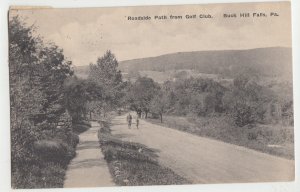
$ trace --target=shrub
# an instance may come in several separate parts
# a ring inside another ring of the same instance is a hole
[[[34,144],[35,153],[39,156],[46,160],[52,160],[56,161],[56,159],[64,159],[67,153],[68,149],[67,150],[67,145],[61,142],[56,141],[52,140],[38,140],[40,141],[36,141]]]
[[[79,142],[79,136],[77,134],[73,133],[72,132],[70,139],[72,140],[67,143],[71,143],[73,148],[75,149],[76,146]]]
[[[9,19],[9,47],[10,51],[9,58],[10,76],[11,106],[11,162],[12,184],[12,188],[37,188],[62,187],[66,165],[75,153],[74,148],[76,144],[76,139],[71,139],[72,135],[70,116],[65,111],[65,107],[61,105],[66,98],[63,92],[63,83],[67,77],[72,76],[71,62],[65,59],[62,49],[53,44],[45,43],[38,34],[33,35],[35,26],[27,27],[26,22],[22,21],[18,16]]]
[[[89,121],[84,120],[80,120],[76,122],[73,124],[77,124],[84,125],[90,127],[91,127],[91,125]]]
[[[255,122],[255,109],[251,106],[244,103],[236,103],[234,106],[232,113],[232,116],[236,125],[240,127],[242,127],[246,125],[251,124]]]
[[[73,128],[74,132],[79,133],[81,133],[89,129],[91,127],[83,124],[76,124],[72,126],[74,127]]]
[[[74,121],[73,122],[72,124],[73,130],[74,131],[77,133],[81,133],[89,129],[91,126],[90,122],[82,119]]]
[[[58,163],[50,162],[37,162],[34,164],[25,163],[16,170],[12,176],[12,185],[13,187],[18,186],[18,188],[25,188],[29,189],[34,188],[54,188],[63,187],[64,178],[65,172],[65,167]]]
[[[41,175],[43,175],[42,179],[41,177],[42,187],[45,188],[58,188],[63,186],[65,173],[64,167],[60,164],[49,162],[48,164],[47,162],[41,170]]]
[[[149,149],[147,149],[139,144],[138,144],[116,140],[107,140],[106,142],[102,143],[101,144],[102,150],[105,155],[105,160],[110,161],[118,159],[124,159],[131,160],[140,161],[157,164],[157,162],[152,156],[151,158],[151,153]]]
[[[249,132],[248,135],[248,139],[251,140],[256,140],[258,136],[258,133],[256,132]]]

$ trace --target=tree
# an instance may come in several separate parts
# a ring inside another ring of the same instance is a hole
[[[87,80],[80,79],[76,77],[71,77],[66,80],[64,84],[64,95],[65,101],[64,105],[70,114],[72,118],[73,123],[75,123],[87,118],[88,111],[90,114],[90,118],[92,112],[98,112],[100,111],[96,108],[100,107],[98,102],[102,102],[104,98],[103,94],[102,89],[99,85],[91,81]]]
[[[91,100],[93,101],[88,101],[87,103],[87,107],[89,111],[89,118],[91,121],[94,117],[95,119],[95,114],[97,119],[98,118],[99,118],[102,113],[102,111],[101,111],[103,107],[103,101],[97,100]]]
[[[63,119],[68,122],[68,117],[63,106],[63,81],[74,74],[70,68],[71,62],[65,59],[62,50],[53,44],[45,44],[40,36],[33,35],[34,26],[29,26],[18,17],[12,17],[9,20],[9,67],[10,93],[11,125],[11,145],[12,183],[13,187],[27,188],[38,187],[43,187],[43,185],[36,185],[36,182],[47,183],[39,180],[43,177],[41,170],[35,170],[44,166],[51,160],[44,161],[38,152],[35,147],[36,142],[44,139],[63,140],[65,145],[72,145],[73,136],[68,123],[65,124],[58,129],[57,126],[59,121]],[[60,160],[64,167],[66,163],[74,152],[70,146],[64,155],[68,158]]]
[[[72,62],[65,59],[63,52],[64,51],[53,44],[45,46],[40,53],[40,56],[43,64],[40,68],[38,72],[40,74],[44,74],[40,78],[40,84],[45,96],[42,106],[43,113],[45,114],[45,118],[49,121],[56,122],[65,110],[63,106],[64,100],[63,90],[64,82],[67,78],[72,76],[73,72],[70,67]]]
[[[170,109],[169,111],[178,115],[186,115],[190,113],[194,114],[198,116],[204,116],[215,112],[219,113],[223,113],[223,106],[222,99],[226,88],[221,85],[221,84],[210,79],[196,78],[191,78],[187,79],[179,80],[174,82],[168,81],[164,83],[162,87],[168,98],[170,105]]]
[[[129,91],[128,100],[131,109],[135,110],[138,114],[140,116],[142,112],[145,112],[145,117],[146,119],[150,110],[151,101],[160,89],[159,85],[153,81],[153,79],[146,77],[141,77],[139,78],[138,78]]]
[[[35,122],[31,121],[39,114],[42,113],[41,105],[43,104],[43,99],[45,95],[39,86],[40,78],[37,74],[38,70],[42,67],[39,56],[40,48],[42,48],[41,39],[32,35],[33,27],[25,27],[25,23],[21,21],[18,17],[14,17],[9,22],[9,69],[10,91],[11,128],[11,143],[12,165],[12,174],[25,162],[30,161],[34,158],[32,145],[40,135],[39,127],[34,126]]]
[[[105,56],[98,58],[96,64],[90,64],[89,80],[90,79],[106,88],[112,87],[114,88],[118,86],[122,81],[122,77],[121,72],[118,68],[118,62],[114,54],[109,50],[103,55]]]
[[[231,91],[227,92],[223,99],[223,103],[226,109],[232,117],[236,125],[241,127],[250,124],[259,123],[257,122],[263,123],[265,120],[265,115],[272,100],[277,97],[266,87],[259,85],[256,80],[257,79],[255,75],[252,76],[248,74],[239,74],[234,80],[234,85]]]
[[[118,62],[114,54],[109,50],[103,55],[105,56],[98,58],[96,64],[90,64],[90,70],[88,79],[93,82],[97,84],[98,86],[102,88],[102,95],[104,96],[98,99],[99,100],[105,99],[104,100],[102,104],[102,108],[104,111],[105,115],[105,111],[111,109],[115,108],[121,104],[122,97],[124,96],[123,90],[124,86],[124,84],[122,81],[122,75],[120,70],[118,70]],[[98,98],[94,98],[95,101]]]
[[[167,112],[167,110],[169,107],[169,102],[167,96],[161,92],[162,93],[159,93],[155,96],[154,97],[151,101],[150,106],[150,110],[151,112],[159,115],[161,123],[163,123],[163,114]]]
[[[84,81],[82,80],[77,79],[76,77],[71,77],[73,78],[70,78],[65,82],[64,89],[65,106],[72,118],[72,122],[74,123],[79,121],[85,118],[86,110],[87,110],[86,106],[86,102],[87,94],[85,90],[85,88]]]

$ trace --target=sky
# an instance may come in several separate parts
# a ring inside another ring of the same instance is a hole
[[[36,26],[36,32],[46,40],[53,42],[63,49],[66,56],[77,66],[88,65],[96,62],[97,58],[102,56],[107,50],[111,50],[115,55],[119,61],[147,57],[157,56],[169,53],[180,52],[212,50],[248,49],[264,47],[291,47],[291,31],[290,2],[281,3],[249,3],[227,4],[188,5],[166,6],[130,7],[111,8],[41,9],[30,9],[14,10],[10,12],[10,17],[17,15],[24,19],[27,24]],[[183,16],[183,20],[155,20],[154,16],[162,16],[179,15]],[[251,13],[265,13],[268,17],[256,17],[240,18],[239,13]],[[151,21],[137,21],[127,20],[128,16],[152,16]],[[200,19],[198,17],[201,13],[205,15],[211,14],[212,18]],[[223,14],[235,14],[238,16],[235,18],[224,18]],[[185,19],[185,15],[193,15],[196,14],[197,19]],[[279,16],[270,16],[270,12],[276,12]]]

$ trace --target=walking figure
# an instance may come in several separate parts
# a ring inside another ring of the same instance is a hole
[[[136,119],[136,126],[138,130],[139,127],[139,116],[137,114]]]
[[[131,114],[130,113],[127,115],[127,120],[129,130],[131,128],[132,118]]]

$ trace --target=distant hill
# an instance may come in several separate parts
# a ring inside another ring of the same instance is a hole
[[[153,57],[121,61],[119,66],[120,70],[127,73],[131,72],[146,71],[156,71],[163,72],[171,70],[180,70],[184,69],[191,70],[195,70],[200,73],[216,74],[220,74],[226,77],[231,77],[240,72],[247,70],[255,71],[256,72],[263,76],[276,77],[281,77],[285,79],[290,79],[292,72],[292,52],[291,48],[275,47],[269,48],[261,48],[245,50],[232,50],[210,51],[180,52]]]
[[[236,74],[245,71],[253,71],[263,76],[279,78],[291,81],[292,73],[292,52],[291,48],[275,47],[268,48],[261,48],[245,50],[198,51],[192,52],[182,52],[167,54],[159,56],[129,60],[119,62],[119,69],[125,74],[135,74],[139,73],[141,75],[146,74],[151,77],[151,71],[154,71],[152,76],[157,76],[161,73],[156,72],[168,72],[169,75],[171,70],[172,71],[189,70],[193,71],[200,74],[215,74],[227,78],[231,78]],[[75,68],[75,72],[79,77],[86,78],[88,74],[89,66],[80,66]]]

